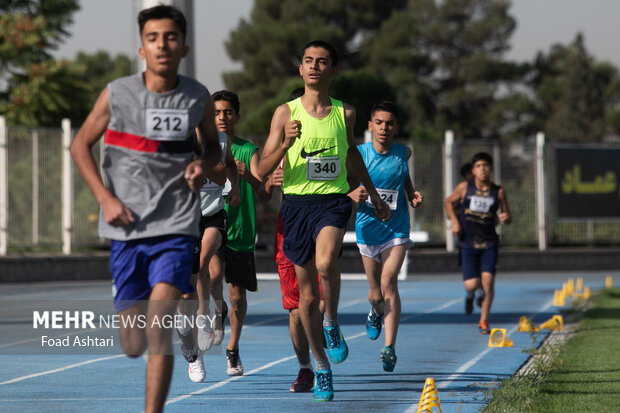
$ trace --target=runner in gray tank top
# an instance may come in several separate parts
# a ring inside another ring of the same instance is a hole
[[[206,174],[212,180],[223,184],[225,179],[224,166],[220,161],[221,152],[213,119],[213,103],[206,88],[194,80],[177,75],[179,62],[190,51],[185,44],[186,22],[182,13],[171,6],[157,6],[140,12],[138,18],[141,40],[140,55],[146,62],[146,72],[113,81],[102,91],[72,144],[71,153],[77,166],[101,207],[100,235],[111,239],[110,266],[114,283],[115,308],[121,317],[147,320],[143,329],[120,325],[119,333],[122,349],[129,357],[138,357],[149,347],[146,378],[145,412],[161,412],[165,403],[173,367],[172,328],[160,328],[154,321],[174,316],[180,294],[192,290],[189,282],[200,214],[198,192]],[[90,150],[104,133],[103,180]],[[200,159],[194,156],[192,136],[196,126],[202,134],[204,152]]]

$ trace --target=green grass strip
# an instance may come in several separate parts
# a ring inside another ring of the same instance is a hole
[[[583,315],[575,335],[558,349],[551,349],[549,362],[538,362],[536,374],[519,378],[513,377],[502,382],[501,386],[491,392],[492,399],[484,412],[490,413],[501,412],[620,412],[620,287],[602,291],[594,300],[594,306]]]

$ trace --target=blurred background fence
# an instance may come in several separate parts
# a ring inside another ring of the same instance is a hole
[[[5,156],[0,158],[0,173],[6,173],[4,180],[0,179],[0,192],[4,190],[4,203],[0,202],[0,227],[2,238],[0,253],[72,251],[83,251],[106,248],[108,242],[99,238],[97,231],[99,207],[88,187],[72,163],[69,178],[63,178],[63,149],[69,150],[63,143],[63,129],[12,127],[5,129],[4,137],[0,136],[0,148]],[[494,180],[505,189],[513,217],[513,225],[501,227],[502,245],[515,248],[539,246],[536,196],[536,140],[525,140],[504,143],[483,141],[457,141],[454,146],[454,184],[459,182],[458,170],[477,152],[486,151],[494,157]],[[415,188],[424,194],[424,205],[415,210],[413,229],[429,232],[429,247],[446,247],[446,233],[443,203],[446,196],[444,185],[446,163],[443,142],[426,141],[422,142],[401,142],[412,146],[414,150],[412,175]],[[549,142],[546,146],[546,206],[548,246],[605,246],[620,245],[620,220],[577,220],[569,221],[557,219],[555,158],[554,145]],[[257,249],[271,249],[280,199],[279,194],[275,194],[270,202],[257,205],[258,237]],[[66,201],[65,220],[69,222],[63,226],[63,185],[69,185],[70,202]],[[92,149],[96,160],[100,159],[100,142]],[[261,147],[262,139],[256,139],[256,145]],[[67,249],[67,238],[71,242]]]

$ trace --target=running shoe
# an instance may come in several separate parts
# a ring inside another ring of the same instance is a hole
[[[239,350],[231,350],[226,349],[227,367],[227,374],[230,376],[239,376],[243,375],[244,371],[240,358],[239,354]]]
[[[312,390],[314,382],[314,374],[312,370],[305,368],[301,368],[298,373],[297,377],[293,383],[290,388],[290,392],[309,392]]]
[[[474,303],[473,305],[474,298],[474,294],[472,293],[468,293],[465,298],[465,314],[468,315],[472,314]]]
[[[203,382],[206,376],[206,371],[205,371],[203,359],[201,355],[199,355],[194,362],[189,362],[188,372],[190,379],[194,382],[198,383]]]
[[[480,321],[478,325],[479,330],[481,334],[486,335],[487,335],[490,333],[490,329],[488,323],[488,321]]]
[[[383,364],[383,370],[387,372],[391,372],[394,370],[397,359],[395,352],[392,346],[385,346],[380,353],[380,359]]]
[[[215,320],[213,328],[214,335],[213,344],[217,345],[221,344],[224,338],[225,334],[225,320],[227,316],[228,308],[226,302],[222,302],[222,312],[220,313],[216,312]]]
[[[382,326],[383,315],[377,315],[371,307],[371,309],[368,314],[366,321],[366,332],[368,337],[372,340],[376,340],[379,336],[381,332]]]
[[[485,297],[485,294],[483,290],[480,290],[480,292],[477,297],[476,299],[476,303],[479,308],[481,308]]]
[[[196,344],[192,331],[190,330],[188,334],[184,335],[181,334],[177,328],[177,333],[180,340],[181,352],[185,359],[190,363],[195,362],[198,357],[199,351]]]
[[[324,326],[323,328],[325,339],[327,343],[327,351],[330,359],[334,364],[339,364],[345,361],[348,355],[348,348],[343,336],[338,325],[334,326]]]
[[[210,319],[206,316],[204,320],[204,325],[200,326],[200,324],[197,329],[197,340],[198,348],[202,351],[208,351],[212,346],[214,342],[214,331],[211,325]]]
[[[332,377],[332,373],[330,369],[325,370],[321,370],[317,371],[316,376],[314,382],[314,401],[332,401],[334,396],[333,387]]]

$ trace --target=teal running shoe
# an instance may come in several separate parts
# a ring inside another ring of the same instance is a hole
[[[330,369],[325,370],[321,370],[317,371],[315,378],[314,385],[314,401],[332,401],[334,396],[333,388],[332,373]]]
[[[391,372],[394,370],[397,359],[394,349],[390,346],[385,346],[382,350],[380,354],[380,359],[383,364],[383,370],[387,372]]]
[[[323,329],[325,338],[327,345],[327,351],[330,359],[334,364],[339,364],[345,361],[348,356],[348,348],[343,336],[338,325],[334,326],[324,326]]]
[[[383,315],[376,315],[372,307],[368,314],[366,321],[366,330],[368,338],[372,340],[376,340],[379,336],[381,332],[382,326]]]

